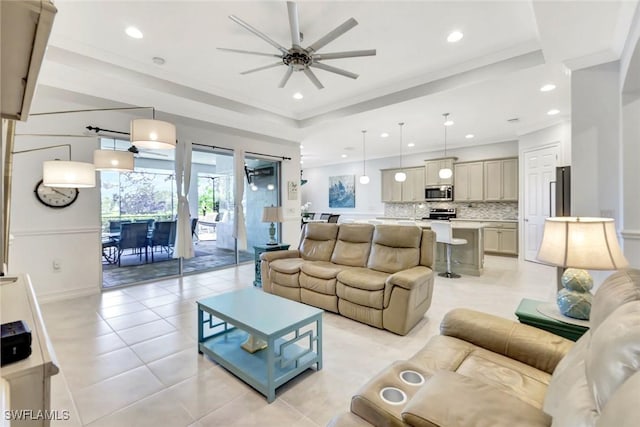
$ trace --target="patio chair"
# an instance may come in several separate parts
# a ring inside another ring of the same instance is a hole
[[[328,220],[329,218],[332,214],[328,213],[322,213],[321,212],[319,220],[320,219],[321,220]]]
[[[147,240],[148,242],[147,233],[147,223],[121,223],[121,229],[120,236],[117,242],[118,253],[117,255],[119,267],[121,264],[121,258],[122,252],[126,249],[133,249],[135,254],[136,250],[139,255],[139,259],[142,260],[142,251],[144,248],[145,256],[145,262],[148,262]]]
[[[175,242],[176,226],[176,221],[156,221],[152,235],[150,244],[151,248],[152,262],[154,262],[154,253],[156,247],[160,247],[160,251],[166,250],[168,259],[172,255]]]
[[[337,223],[340,216],[339,214],[332,214],[327,218],[327,222],[330,223]]]
[[[192,238],[194,238],[197,240],[199,240],[197,232],[198,218],[191,218],[191,230]]]

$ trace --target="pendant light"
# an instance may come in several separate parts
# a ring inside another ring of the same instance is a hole
[[[101,171],[114,171],[125,172],[134,170],[134,153],[127,151],[122,151],[116,150],[116,141],[114,137],[113,142],[113,150],[99,149],[94,151],[94,157],[93,155],[95,169]]]
[[[131,121],[130,132],[131,144],[140,148],[157,149],[174,149],[176,146],[176,127],[171,123],[162,121],[153,119],[137,119]]]
[[[77,188],[90,188],[95,187],[95,169],[94,164],[74,161],[51,160],[53,161],[43,161],[43,185],[50,187]]]
[[[366,162],[365,141],[365,136],[367,131],[366,130],[362,130],[362,136],[363,158],[363,175],[359,177],[359,182],[364,185],[368,184],[370,182],[370,178],[366,175]]]
[[[407,177],[406,173],[401,170],[401,171],[397,172],[394,176],[395,181],[400,182],[405,182]],[[402,135],[404,123],[405,122],[401,122],[399,123],[400,129],[400,169],[402,169]]]
[[[444,119],[444,158],[447,154],[447,127],[454,123],[448,119],[449,113],[443,113]],[[448,179],[452,177],[453,173],[451,169],[446,167],[439,170],[439,177],[442,179]]]

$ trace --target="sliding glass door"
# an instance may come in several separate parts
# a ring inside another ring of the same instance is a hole
[[[173,258],[177,204],[173,152],[146,150],[137,155],[135,172],[101,172],[101,204],[103,287],[119,286],[226,267],[254,260],[254,245],[267,243],[270,223],[261,222],[263,207],[279,205],[279,162],[253,158],[246,158],[243,174],[244,190],[242,202],[247,234],[247,248],[240,250],[233,235],[236,199],[233,155],[232,151],[212,150],[202,151],[195,146],[192,158],[192,172],[189,202],[195,257],[182,261],[182,273],[179,260]],[[122,151],[130,145],[125,141],[116,141],[116,147]],[[103,140],[103,148],[113,148],[114,140]],[[146,227],[135,225],[145,223]]]

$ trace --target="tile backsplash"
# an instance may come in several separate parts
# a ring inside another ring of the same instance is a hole
[[[518,218],[518,202],[423,202],[421,203],[385,203],[385,207],[384,212],[386,217],[405,218],[403,217],[416,218],[427,217],[431,208],[457,208],[457,218],[474,220],[477,219],[487,219],[514,220]]]

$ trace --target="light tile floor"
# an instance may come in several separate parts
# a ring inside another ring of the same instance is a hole
[[[400,336],[329,313],[324,314],[324,368],[318,372],[310,370],[278,389],[276,401],[269,405],[265,398],[219,366],[197,352],[196,299],[253,285],[253,264],[105,292],[100,295],[42,305],[43,314],[62,372],[52,378],[52,409],[71,411],[71,420],[54,422],[53,426],[198,426],[323,426],[336,414],[347,409],[353,393],[371,377],[393,361],[410,357],[433,335],[438,333],[439,323],[446,312],[455,307],[468,307],[510,318],[522,297],[551,301],[555,293],[555,269],[511,258],[487,256],[484,276],[456,279],[436,278],[432,305],[423,320],[406,336]]]

